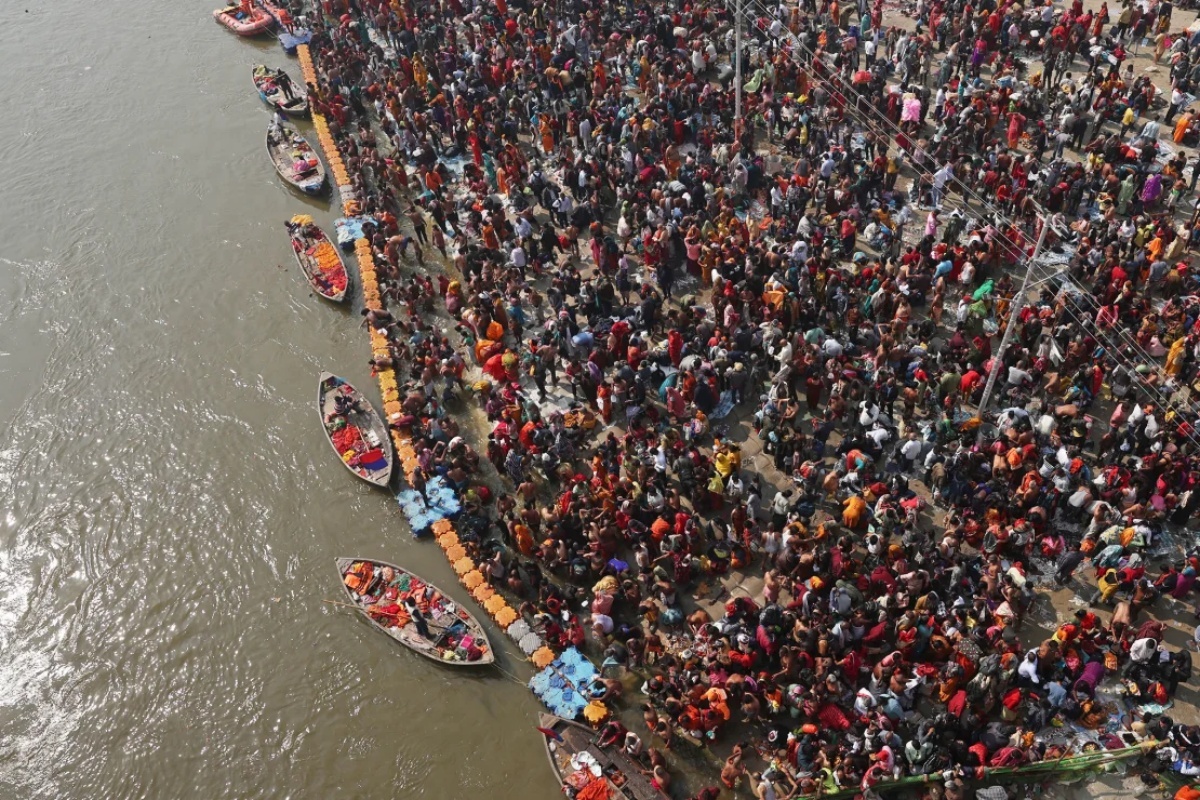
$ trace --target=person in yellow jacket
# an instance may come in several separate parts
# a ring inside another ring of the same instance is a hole
[[[862,521],[867,510],[867,503],[860,495],[853,495],[843,502],[844,509],[842,515],[843,519],[843,523],[847,528],[854,529],[858,528]]]
[[[1185,349],[1187,345],[1187,341],[1186,337],[1180,337],[1173,342],[1167,354],[1165,364],[1165,373],[1171,377],[1176,377],[1181,372],[1183,365]]]
[[[1137,115],[1132,106],[1128,106],[1125,110],[1122,120],[1121,138],[1123,139],[1129,130],[1137,121]]]
[[[1092,599],[1092,603],[1102,602],[1106,604],[1111,604],[1120,584],[1119,578],[1116,569],[1108,568],[1097,580],[1097,591]]]

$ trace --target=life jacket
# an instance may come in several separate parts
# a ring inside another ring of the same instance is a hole
[[[373,576],[373,572],[369,564],[365,562],[357,562],[352,564],[350,570],[345,574],[344,581],[346,586],[357,594],[364,594],[368,589]]]

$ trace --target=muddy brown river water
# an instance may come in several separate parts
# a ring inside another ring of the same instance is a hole
[[[545,762],[533,695],[498,672],[462,676],[400,649],[348,610],[321,602],[340,597],[332,560],[339,555],[376,556],[401,563],[467,601],[437,546],[412,540],[392,499],[355,481],[332,455],[314,412],[317,375],[327,368],[372,391],[365,364],[371,353],[355,307],[343,310],[311,297],[292,259],[282,221],[304,211],[332,229],[333,206],[301,199],[279,182],[263,150],[268,113],[249,81],[254,62],[300,71],[272,39],[248,44],[214,24],[209,3],[148,3],[121,11],[109,3],[11,3],[0,6],[0,60],[5,72],[0,138],[0,518],[0,798],[553,798],[559,793]],[[527,668],[511,651],[500,658],[504,668],[527,677]]]

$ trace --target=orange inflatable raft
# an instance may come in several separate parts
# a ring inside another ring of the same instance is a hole
[[[214,20],[239,36],[253,36],[265,32],[275,23],[275,19],[266,11],[256,5],[248,4],[227,6],[213,11]]]
[[[272,2],[272,0],[255,0],[257,5],[271,15],[273,19],[283,27],[288,28],[292,21],[289,13],[281,2]]]

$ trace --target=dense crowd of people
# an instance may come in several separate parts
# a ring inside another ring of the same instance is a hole
[[[980,767],[1013,766],[1063,755],[1040,731],[1063,724],[1107,748],[1146,738],[1162,742],[1148,766],[1199,775],[1200,729],[1175,723],[1164,708],[1191,673],[1191,651],[1169,648],[1151,609],[1170,615],[1193,601],[1200,557],[1169,548],[1170,532],[1200,508],[1196,415],[1188,402],[1198,367],[1200,291],[1187,257],[1200,234],[1192,209],[1200,163],[1176,147],[1196,142],[1191,90],[1200,78],[1200,40],[1173,21],[1170,1],[1091,9],[967,0],[918,0],[904,29],[886,24],[880,1],[805,0],[797,5],[747,1],[743,51],[734,53],[731,6],[705,1],[670,4],[445,0],[325,0],[309,23],[321,79],[307,88],[314,108],[328,118],[354,181],[389,309],[364,321],[389,335],[392,356],[374,362],[408,376],[403,413],[390,421],[415,434],[422,476],[441,474],[462,491],[475,525],[459,526],[493,584],[522,599],[522,611],[554,645],[589,647],[611,665],[646,671],[643,737],[612,722],[604,737],[642,760],[666,792],[672,778],[656,742],[739,740],[720,777],[731,788],[744,776],[760,799],[871,787],[907,775],[935,775],[928,797],[963,798]],[[1025,621],[1040,586],[1073,587],[1087,603],[1043,639]],[[448,410],[477,401],[491,427],[479,455]],[[762,594],[719,595],[714,587],[729,571],[762,572]],[[1128,52],[1151,42],[1171,89],[1135,73]],[[495,499],[477,475],[486,458],[509,487]],[[753,449],[728,434],[729,416],[751,421]],[[431,246],[452,266],[446,277],[423,268]],[[734,67],[741,60],[743,116],[735,120]],[[1022,264],[1037,251],[1022,303]],[[1100,685],[1116,679],[1123,708]]]

